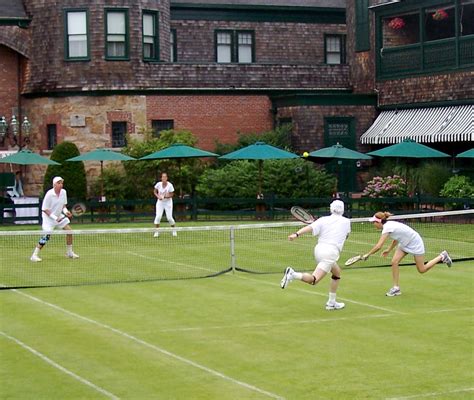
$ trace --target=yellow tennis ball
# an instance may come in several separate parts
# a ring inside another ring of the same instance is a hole
[[[304,156],[305,158],[309,156],[309,153],[308,152],[304,152],[303,154],[303,158]]]

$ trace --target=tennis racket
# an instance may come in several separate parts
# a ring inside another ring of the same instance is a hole
[[[299,206],[293,206],[290,211],[293,216],[300,221],[306,224],[310,224],[317,220],[316,219],[313,215],[303,208]]]
[[[345,266],[349,266],[352,265],[357,262],[363,259],[363,256],[361,255],[356,255],[356,256],[349,258],[344,264]]]
[[[71,212],[74,217],[78,217],[83,215],[86,211],[86,206],[82,203],[77,203],[73,205],[71,209]]]

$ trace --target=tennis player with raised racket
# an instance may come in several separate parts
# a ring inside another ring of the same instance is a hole
[[[343,217],[344,209],[344,203],[340,200],[334,200],[330,205],[330,209],[331,215],[322,217],[287,237],[291,241],[306,233],[312,232],[313,236],[318,236],[318,242],[314,249],[314,255],[316,262],[316,267],[312,274],[307,273],[297,272],[291,267],[287,267],[285,271],[280,285],[282,289],[286,288],[288,284],[294,280],[300,280],[311,285],[315,285],[327,275],[331,271],[331,281],[330,285],[329,298],[326,304],[326,310],[339,310],[345,307],[344,303],[336,301],[336,294],[341,276],[341,269],[337,263],[344,244],[350,232],[350,219]]]
[[[67,195],[66,191],[63,187],[64,182],[63,178],[57,176],[53,178],[53,188],[48,191],[45,196],[42,203],[42,226],[43,234],[34,250],[30,260],[34,262],[39,262],[43,260],[38,256],[40,251],[50,239],[50,232],[57,228],[63,229],[68,231],[72,229],[69,225],[72,214],[67,208]],[[73,241],[72,234],[66,234],[66,257],[73,259],[79,258],[79,256],[73,252],[72,243]]]

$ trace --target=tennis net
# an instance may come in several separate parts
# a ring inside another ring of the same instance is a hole
[[[286,237],[302,225],[298,222],[286,222],[222,226],[197,226],[176,228],[177,236],[173,236],[170,228],[161,229],[159,237],[155,237],[153,228],[84,230],[73,230],[74,250],[81,257],[77,259],[66,258],[65,231],[55,231],[41,252],[42,262],[31,262],[30,258],[35,246],[42,235],[41,231],[0,231],[0,287],[4,289],[49,286],[61,286],[211,277],[236,270],[254,273],[281,273],[288,264],[300,270],[312,271],[314,267],[313,252],[315,240],[311,235],[304,235],[290,243]],[[454,261],[474,260],[474,210],[394,216],[392,218],[408,224],[421,234],[425,243],[426,251],[425,259],[429,260],[444,250],[448,250]],[[345,245],[339,264],[343,265],[345,260],[355,255],[367,252],[379,240],[380,234],[366,218],[352,219],[352,232]],[[390,257],[384,258],[378,253],[365,262],[360,262],[356,268],[390,266]],[[413,257],[407,256],[404,261],[407,265],[413,263]]]

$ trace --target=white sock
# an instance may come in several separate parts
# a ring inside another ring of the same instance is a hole
[[[291,275],[291,279],[302,280],[303,274],[299,272],[293,272]]]
[[[39,254],[40,249],[37,247],[35,247],[33,254],[33,256],[38,256]]]
[[[336,299],[336,293],[329,292],[329,298],[328,302],[331,303],[335,303]]]
[[[73,252],[72,245],[68,245],[66,246],[67,248],[67,254],[69,255],[73,254]]]

